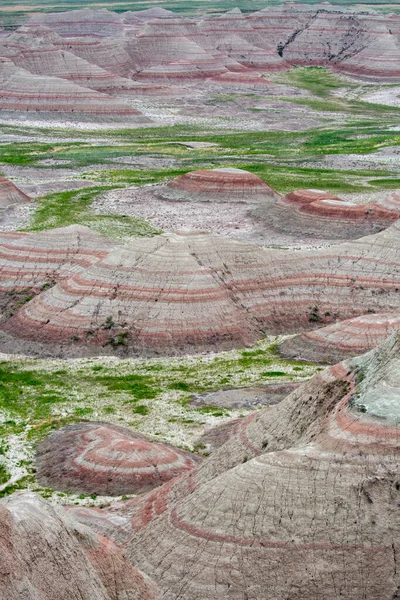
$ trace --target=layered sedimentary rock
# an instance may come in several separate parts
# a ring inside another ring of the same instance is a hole
[[[136,21],[137,19],[141,20],[166,19],[174,18],[177,16],[171,11],[158,6],[157,6],[152,8],[133,12],[129,11],[124,14],[124,20],[127,22]]]
[[[322,190],[314,190],[297,190],[277,199],[276,203],[272,206],[260,205],[252,211],[252,215],[267,227],[293,236],[329,239],[352,239],[381,231],[389,226],[400,218],[400,198],[399,194],[393,194],[380,202],[364,205],[348,201],[344,201],[340,198]]]
[[[107,255],[115,244],[108,238],[79,225],[73,225],[40,233],[6,232],[0,233],[0,290],[5,291],[18,290],[28,288],[40,289],[44,286],[54,283],[61,278],[69,277],[81,270],[85,269]]]
[[[118,38],[103,38],[97,39],[94,37],[72,37],[61,40],[54,44],[61,49],[66,50],[79,57],[110,72],[120,76],[130,78],[135,74],[135,66],[125,47],[125,40]]]
[[[355,239],[384,230],[400,218],[400,195],[395,193],[366,205],[342,199],[322,190],[297,190],[284,197],[275,191],[256,175],[242,169],[220,168],[190,172],[165,184],[110,192],[102,197],[96,204],[96,210],[121,214],[131,214],[152,220],[154,225],[168,231],[174,231],[186,228],[231,236],[238,239],[266,243],[288,243],[292,245],[316,238],[330,241]],[[184,209],[179,205],[185,201]],[[167,206],[163,201],[169,201]]]
[[[317,65],[326,66],[363,79],[393,82],[399,80],[400,38],[400,20],[398,16],[342,9],[325,4],[307,6],[296,3],[286,4],[246,15],[235,9],[220,16],[191,19],[178,17],[169,11],[143,11],[118,14],[105,10],[95,11],[86,9],[61,13],[35,15],[28,23],[29,27],[45,26],[58,34],[61,39],[55,45],[121,77],[136,77],[143,80],[180,80],[209,77],[224,72],[239,72],[247,69],[260,72],[286,69],[293,65]]]
[[[103,259],[43,292],[19,309],[2,328],[13,336],[15,348],[19,339],[67,345],[72,353],[91,353],[121,351],[128,353],[171,354],[208,349],[239,347],[253,342],[266,333],[296,333],[373,312],[392,312],[398,310],[400,287],[400,262],[399,247],[400,225],[397,223],[379,234],[325,249],[307,251],[267,250],[225,238],[199,234],[165,235],[135,242],[115,248]]]
[[[400,48],[399,37],[399,19],[395,16],[384,16],[373,13],[345,10],[324,4],[311,7],[295,3],[288,3],[283,6],[265,9],[248,17],[255,31],[275,44],[280,55],[290,64],[307,66],[314,65],[327,66],[364,79],[372,79],[384,81],[398,81]]]
[[[155,578],[166,599],[180,598],[184,600],[262,598],[273,600],[282,597],[332,600],[362,598],[376,600],[395,597],[400,585],[400,576],[396,567],[400,527],[397,505],[399,498],[398,469],[400,432],[399,428],[400,346],[398,335],[394,335],[378,349],[358,359],[330,368],[299,388],[280,404],[241,420],[227,442],[212,454],[200,469],[147,495],[134,509],[132,524],[135,530],[127,546],[129,559]]]
[[[265,203],[269,207],[272,201],[279,199],[280,195],[257,176],[245,170],[232,168],[219,168],[211,170],[192,171],[171,181],[156,191],[156,195],[164,200],[179,201],[224,202],[241,202],[247,204]]]
[[[391,334],[400,329],[400,313],[368,314],[352,319],[336,323],[286,340],[280,344],[280,351],[284,356],[298,359],[331,364],[340,360],[362,354],[374,348]]]
[[[122,553],[110,540],[96,534],[53,507],[37,495],[29,492],[19,493],[0,501],[0,548],[1,552],[0,593],[1,600],[53,600],[57,598],[61,600],[156,600],[160,595],[155,585],[127,562]]]
[[[135,79],[198,79],[216,76],[227,71],[222,57],[215,56],[207,52],[197,44],[184,36],[160,37],[151,31],[135,37],[127,47],[129,53],[137,71]]]
[[[41,75],[35,75],[15,65],[10,59],[0,57],[0,109],[5,113],[12,116],[23,114],[30,114],[36,118],[61,118],[85,120],[99,119],[109,121],[124,121],[132,123],[141,123],[149,121],[139,111],[122,102],[116,100],[109,95],[79,86],[72,82],[56,77],[49,77]]]
[[[394,35],[390,29],[383,27],[380,30],[372,32],[370,42],[366,48],[363,48],[352,56],[336,63],[334,69],[366,80],[390,82],[398,82],[400,78],[400,35]]]
[[[109,37],[118,37],[123,34],[124,30],[123,17],[117,13],[104,9],[97,10],[87,9],[82,9],[59,13],[42,13],[33,15],[29,22],[31,24],[45,26],[53,30],[63,37],[80,36]]]
[[[71,425],[57,431],[38,444],[36,455],[37,478],[43,486],[60,490],[105,495],[139,494],[150,490],[192,469],[198,461],[195,456],[167,445],[151,441],[145,436],[131,431],[125,428],[103,423],[90,422]]]
[[[205,19],[200,23],[199,28],[208,41],[219,51],[226,56],[236,61],[238,65],[260,70],[277,71],[288,69],[289,65],[278,53],[275,45],[266,37],[257,35],[250,21],[236,8],[216,18]],[[230,70],[236,70],[233,65]]]
[[[30,197],[23,192],[14,184],[5,177],[0,176],[0,214],[5,209],[10,206],[21,204],[24,204],[30,202]]]
[[[225,252],[222,245],[212,247],[218,241],[206,235],[172,235],[139,240],[115,249],[106,258],[84,272],[65,281],[65,285],[56,286],[38,297],[26,314],[19,317],[24,320],[23,332],[31,339],[37,339],[37,325],[32,324],[38,319],[47,321],[40,333],[41,341],[53,342],[62,341],[71,343],[71,337],[78,338],[76,345],[88,344],[111,349],[115,346],[139,352],[177,352],[190,349],[196,350],[212,346],[229,347],[245,344],[256,338],[249,325],[246,313],[232,301],[231,295],[217,272],[222,266],[220,251],[230,260],[229,253],[233,252],[232,258],[244,267],[248,255],[254,252],[253,248],[230,242]]]
[[[259,74],[249,69],[238,72],[229,71],[212,78],[211,81],[219,86],[229,86],[230,89],[235,88],[250,87],[256,90],[258,89],[263,90],[271,86],[271,82],[270,82]]]
[[[134,93],[137,87],[134,82],[114,74],[73,54],[67,50],[59,48],[54,44],[63,45],[62,38],[48,28],[32,26],[28,27],[22,27],[16,32],[4,39],[0,44],[0,55],[10,58],[15,65],[37,75],[57,77],[71,81],[78,85],[106,93],[119,94],[130,91]]]

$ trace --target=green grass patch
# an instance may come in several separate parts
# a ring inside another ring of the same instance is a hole
[[[3,496],[28,486],[50,496],[51,491],[41,489],[35,481],[32,461],[34,444],[52,432],[68,424],[88,420],[102,420],[131,427],[136,430],[152,435],[157,431],[157,437],[175,443],[170,424],[174,423],[183,445],[189,446],[196,438],[207,417],[226,419],[233,412],[216,406],[209,406],[198,409],[190,405],[189,394],[221,389],[261,385],[265,382],[266,362],[270,363],[270,375],[284,379],[284,371],[289,362],[276,355],[276,346],[272,338],[242,351],[224,352],[214,357],[203,355],[187,358],[121,361],[101,363],[99,358],[93,365],[91,359],[65,364],[60,361],[30,359],[0,362],[0,411],[1,465],[6,458],[9,472],[13,473],[9,460],[9,441],[16,436],[27,450],[25,465],[28,475],[6,489]],[[315,372],[315,367],[306,364],[298,379],[305,379]],[[292,381],[294,372],[286,373],[286,379]]]
[[[220,417],[224,416],[228,413],[226,409],[224,410],[218,407],[209,405],[211,406],[207,406],[196,409],[200,414],[204,414],[209,415],[216,417]]]
[[[124,217],[116,215],[95,215],[89,208],[98,194],[114,188],[110,186],[100,186],[93,188],[53,193],[43,197],[37,200],[37,208],[26,231],[39,231],[76,224],[85,225],[98,232],[117,239],[128,237],[149,237],[157,234],[161,231],[154,228],[144,219],[133,217]]]
[[[133,413],[136,414],[138,414],[144,416],[148,415],[150,411],[149,412],[149,408],[145,405],[136,405],[133,409]]]
[[[287,376],[287,373],[282,371],[267,371],[262,373],[262,376],[267,377],[278,377]]]
[[[387,189],[391,190],[392,189],[399,190],[400,188],[400,179],[399,177],[395,177],[393,178],[389,178],[375,179],[369,180],[369,185],[379,189]]]
[[[175,381],[177,382],[173,382],[169,387],[169,389],[177,390],[182,391],[188,392],[190,391],[190,387],[188,383],[181,381]]]
[[[110,391],[124,392],[133,396],[135,401],[146,399],[154,399],[159,394],[161,390],[155,386],[154,379],[150,376],[131,374],[130,375],[120,376],[108,376],[96,377],[96,382],[107,388]]]
[[[6,466],[4,464],[0,463],[0,483],[1,485],[6,483],[10,478],[10,474],[7,470]]]

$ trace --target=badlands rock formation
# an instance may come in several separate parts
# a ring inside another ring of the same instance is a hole
[[[22,27],[16,32],[5,39],[0,44],[0,55],[7,57],[17,66],[33,74],[44,76],[58,77],[72,82],[83,87],[114,95],[123,95],[130,92],[134,96],[142,88],[132,81],[109,72],[96,65],[85,60],[63,48],[57,47],[63,44],[62,38],[55,32],[45,27],[32,27]]]
[[[97,213],[110,213],[138,216],[151,221],[153,225],[167,231],[191,230],[229,236],[239,240],[261,243],[270,241],[272,229],[261,219],[256,219],[250,213],[259,205],[272,208],[280,200],[281,196],[257,176],[243,169],[227,168],[193,171],[172,180],[167,184],[159,184],[141,187],[135,187],[108,191],[96,201],[94,207]]]
[[[73,225],[33,234],[21,232],[0,232],[0,291],[16,291],[27,288],[38,291],[62,278],[69,277],[83,269],[85,269],[107,255],[115,245],[110,239],[95,232],[86,227],[78,225]]]
[[[381,231],[389,226],[400,218],[400,198],[399,194],[393,194],[379,202],[364,205],[342,200],[336,196],[321,190],[297,190],[283,197],[279,197],[273,206],[259,204],[251,213],[255,219],[264,223],[266,228],[270,227],[276,231],[286,233],[293,236],[328,239],[353,239]]]
[[[124,34],[124,17],[117,13],[105,9],[95,10],[86,8],[79,10],[73,10],[62,13],[41,13],[32,16],[28,23],[36,26],[41,25],[45,26],[53,30],[62,37],[80,37],[93,36],[97,38],[110,37],[118,38]]]
[[[332,364],[344,358],[353,357],[364,353],[374,348],[389,336],[400,328],[400,315],[398,311],[393,313],[368,314],[352,319],[336,323],[286,340],[280,344],[279,349],[284,356],[297,359]]]
[[[38,444],[36,457],[37,477],[42,486],[65,491],[82,492],[90,494],[108,495],[137,494],[148,491],[180,475],[193,468],[197,461],[195,456],[167,445],[154,442],[142,435],[125,428],[103,423],[89,422],[71,425],[57,431]]]
[[[400,195],[396,193],[390,194],[375,202],[366,205],[344,200],[325,191],[312,189],[298,190],[282,196],[256,175],[243,169],[228,168],[192,171],[174,179],[166,184],[109,191],[95,203],[99,212],[114,212],[118,214],[131,214],[151,220],[155,226],[171,231],[187,228],[225,235],[246,241],[270,244],[275,241],[293,244],[300,243],[313,238],[330,241],[355,239],[382,231],[400,218]],[[168,206],[159,200],[169,200]],[[180,206],[181,201],[186,203],[184,208]],[[204,206],[198,206],[197,202],[202,202]]]
[[[70,346],[73,335],[77,349],[83,345],[95,346],[97,350],[128,347],[136,352],[171,353],[213,347],[232,347],[232,344],[242,346],[256,338],[255,334],[249,326],[247,314],[233,300],[218,271],[225,260],[243,274],[247,261],[253,254],[260,255],[262,251],[228,241],[227,247],[208,236],[170,235],[134,241],[109,253],[106,258],[82,273],[43,293],[24,315],[20,313],[18,318],[24,321],[23,330],[29,339],[50,342],[62,341]],[[46,322],[37,337],[37,318]],[[11,332],[17,324],[6,328]]]
[[[270,8],[251,14],[248,18],[256,32],[275,44],[280,55],[289,63],[295,65],[314,65],[327,66],[363,79],[377,79],[388,82],[399,80],[400,42],[399,44],[400,20],[398,15],[388,15],[382,16],[373,12],[358,12],[339,8],[325,3],[312,7],[295,3],[288,3],[278,7]]]
[[[122,553],[110,540],[96,534],[48,504],[36,494],[23,492],[0,501],[0,552],[1,558],[0,581],[0,597],[4,600],[52,600],[56,598],[60,600],[156,600],[160,595],[155,585],[127,562]]]
[[[272,201],[278,200],[281,196],[257,176],[243,169],[229,168],[218,168],[218,169],[194,171],[188,173],[171,181],[157,190],[156,195],[164,200],[179,201],[210,202],[214,203],[221,202],[229,203],[238,202],[249,204],[265,203],[269,207]]]
[[[0,107],[4,115],[14,116],[29,113],[37,117],[54,118],[60,117],[71,120],[87,120],[100,119],[106,121],[124,121],[132,123],[144,123],[149,121],[139,111],[122,102],[119,102],[106,94],[85,88],[60,78],[34,74],[17,66],[8,58],[0,58]]]
[[[398,274],[400,265],[399,250],[400,225],[396,223],[379,234],[325,249],[296,251],[268,250],[224,238],[198,234],[173,234],[138,240],[111,250],[101,261],[98,254],[88,268],[74,267],[77,273],[67,277],[68,261],[63,279],[19,308],[2,326],[14,351],[23,342],[25,351],[35,351],[35,342],[45,343],[57,353],[67,351],[76,355],[121,351],[131,354],[177,354],[219,348],[243,347],[267,333],[297,333],[369,313],[392,312],[398,310],[400,283]],[[26,272],[23,281],[48,280],[33,263],[33,280]],[[13,271],[14,287],[18,287],[20,274]],[[18,340],[30,340],[31,345]]]
[[[213,453],[200,469],[147,495],[134,509],[132,524],[135,531],[128,543],[128,556],[132,562],[154,577],[167,599],[253,599],[299,598],[336,600],[339,596],[345,600],[395,598],[400,588],[400,576],[396,567],[400,526],[398,511],[399,487],[398,477],[399,439],[400,339],[396,334],[376,350],[358,359],[330,368],[299,388],[280,404],[241,421],[227,443]]]
[[[239,90],[250,86],[260,89],[273,85],[268,82],[268,73],[288,69],[295,65],[322,65],[368,81],[400,82],[400,20],[398,16],[341,9],[324,4],[311,7],[289,3],[246,15],[236,8],[218,17],[181,17],[163,10],[117,13],[106,10],[73,10],[66,13],[41,13],[33,16],[22,28],[1,37],[0,46],[0,107],[8,118],[34,113],[37,118],[73,119],[124,122],[132,124],[146,122],[145,118],[135,107],[137,95],[152,98],[168,95],[180,102],[183,97],[204,94],[198,85],[207,80],[210,91],[232,86]]]
[[[0,217],[3,212],[11,207],[18,205],[25,204],[30,202],[30,197],[21,191],[21,190],[5,177],[0,176]]]

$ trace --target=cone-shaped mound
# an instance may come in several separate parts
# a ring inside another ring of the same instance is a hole
[[[342,200],[340,198],[327,192],[323,190],[309,189],[299,189],[301,190],[296,190],[288,194],[285,198],[289,201],[299,205],[305,205],[320,201],[335,201],[339,202]]]
[[[34,15],[28,23],[29,27],[45,26],[57,32],[63,40],[56,45],[115,74],[129,78],[137,70],[139,78],[151,80],[169,79],[186,81],[216,75],[220,72],[249,70],[272,71],[286,69],[293,65],[315,65],[326,66],[360,78],[375,81],[397,82],[399,78],[399,61],[400,51],[398,18],[393,15],[382,15],[338,9],[323,3],[319,6],[310,7],[291,3],[246,15],[230,11],[217,18],[211,17],[196,19],[181,18],[171,12],[163,13],[160,9],[119,14],[104,10],[77,10],[60,13]],[[130,47],[137,45],[142,47],[130,56]],[[143,57],[148,64],[142,66]]]
[[[248,418],[227,443],[214,453],[199,471],[161,488],[145,499],[146,509],[134,517],[133,524],[137,530],[128,544],[128,557],[146,572],[152,574],[167,598],[200,599],[285,598],[305,598],[309,600],[366,598],[376,600],[395,597],[400,581],[396,566],[396,554],[399,549],[400,518],[397,507],[399,497],[398,470],[400,431],[400,341],[397,333],[376,350],[318,375],[298,389],[279,405]]]
[[[79,36],[92,36],[100,37],[104,36],[117,37],[123,33],[123,16],[114,12],[105,9],[95,10],[84,8],[65,12],[45,13],[34,14],[28,22],[29,25],[39,25],[48,27],[55,31],[62,37]]]
[[[60,117],[72,119],[98,119],[106,121],[118,121],[123,120],[134,123],[148,122],[149,120],[137,110],[124,103],[118,101],[106,94],[89,89],[57,77],[51,77],[33,74],[24,69],[16,66],[9,59],[0,58],[0,84],[2,91],[0,99],[0,109],[13,116],[19,114],[34,113],[35,117],[53,118]]]
[[[100,38],[96,36],[80,37],[64,39],[55,43],[56,47],[66,50],[79,57],[110,72],[120,76],[129,78],[134,74],[135,70],[134,64],[125,47],[125,43],[124,38],[116,38],[112,37]]]
[[[227,71],[222,58],[208,53],[196,43],[182,35],[178,36],[173,32],[169,35],[163,31],[161,37],[158,31],[154,31],[153,26],[149,25],[140,35],[135,38],[126,46],[133,63],[139,71],[135,77],[141,79],[195,79],[215,76]]]
[[[333,324],[326,327],[302,334],[286,340],[279,345],[279,352],[286,357],[315,362],[331,364],[341,360],[362,354],[376,347],[385,339],[400,328],[400,313],[395,313],[368,314],[352,319]]]
[[[23,322],[23,335],[30,339],[51,342],[70,342],[73,336],[75,348],[86,343],[111,351],[119,346],[132,352],[173,353],[204,348],[243,346],[257,337],[251,326],[247,312],[240,307],[225,284],[221,273],[230,266],[246,278],[246,271],[255,262],[263,260],[263,250],[242,244],[205,235],[170,235],[139,240],[115,249],[104,259],[83,272],[41,294],[31,303],[29,311],[19,316]],[[37,328],[39,321],[42,325],[39,337]],[[11,330],[17,331],[15,322]]]
[[[353,239],[378,232],[388,227],[400,218],[400,203],[398,195],[394,194],[378,203],[363,205],[344,200],[325,191],[304,189],[292,192],[284,197],[279,198],[272,207],[258,206],[252,211],[252,215],[277,231],[297,236],[328,239]]]
[[[257,176],[245,170],[232,168],[218,168],[220,169],[204,170],[190,172],[173,180],[157,191],[157,195],[166,200],[177,201],[231,202],[241,202],[249,204],[266,201],[271,202],[281,196]]]
[[[1,583],[1,598],[5,600],[21,600],[21,598],[40,600],[123,600],[155,600],[160,597],[155,585],[127,562],[122,553],[110,540],[96,534],[53,507],[37,495],[29,492],[15,494],[0,502],[0,550],[2,567],[0,579]]]
[[[193,468],[198,461],[197,457],[168,445],[150,441],[146,436],[132,432],[128,429],[103,423],[88,422],[68,426],[55,432],[38,444],[36,456],[37,478],[43,486],[60,490],[105,495],[139,494],[148,491]]]
[[[176,14],[171,11],[158,6],[152,8],[136,11],[131,12],[131,11],[124,13],[124,18],[129,21],[130,18],[147,20],[148,19],[166,19],[175,18]]]
[[[374,38],[368,46],[342,62],[339,62],[334,65],[334,69],[359,78],[365,80],[397,83],[400,79],[400,44],[399,37],[395,35],[385,27],[380,27],[380,30],[376,31]]]
[[[104,69],[73,54],[66,49],[61,49],[54,44],[63,45],[63,39],[47,27],[31,26],[20,28],[13,34],[0,41],[0,54],[11,59],[16,66],[37,75],[57,77],[71,81],[76,84],[84,87],[111,94],[120,93],[125,91],[133,94],[136,90],[136,83],[109,72]]]
[[[24,193],[16,186],[10,181],[6,177],[0,176],[0,213],[4,209],[11,205],[20,204],[24,204],[30,201],[30,197]]]
[[[26,288],[35,288],[39,289],[45,285],[53,283],[60,278],[70,277],[75,273],[85,269],[107,255],[115,245],[112,240],[83,226],[77,225],[72,225],[65,227],[31,234],[27,233],[5,232],[0,234],[0,290],[16,290]]]
[[[267,331],[271,333],[298,333],[368,313],[395,312],[398,308],[400,257],[399,242],[400,224],[396,224],[379,234],[325,249],[301,251],[265,250],[256,246],[204,234],[166,235],[140,240],[115,248],[103,259],[43,292],[19,309],[3,326],[17,348],[19,340],[32,340],[30,351],[41,352],[43,347],[34,349],[35,342],[51,344],[52,351],[77,355],[108,353],[152,355],[159,354],[169,355],[200,351],[241,347],[258,339]]]

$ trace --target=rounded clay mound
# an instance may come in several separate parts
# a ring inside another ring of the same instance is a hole
[[[299,236],[322,239],[342,240],[353,239],[372,234],[377,233],[391,225],[400,218],[400,206],[399,195],[393,194],[380,202],[364,205],[349,201],[345,201],[340,198],[322,190],[303,189],[294,191],[281,198],[270,208],[260,205],[254,208],[252,213],[254,217],[273,229],[282,233]]]
[[[245,170],[232,168],[221,168],[210,170],[202,170],[190,172],[173,180],[158,190],[157,195],[163,199],[173,201],[229,202],[241,202],[247,204],[257,203],[265,201],[272,202],[281,196],[257,176]]]
[[[15,116],[23,114],[34,115],[35,119],[41,119],[56,118],[86,121],[96,120],[112,122],[146,123],[150,120],[140,112],[127,104],[101,92],[78,85],[72,82],[61,78],[34,74],[25,69],[15,66],[13,62],[7,58],[0,58],[0,85],[3,93],[0,99],[0,109],[7,115]]]
[[[292,359],[331,364],[341,360],[362,354],[376,347],[390,335],[400,329],[400,313],[367,314],[362,316],[337,323],[284,340],[279,346],[279,352],[284,356]]]
[[[173,234],[138,240],[112,250],[107,256],[39,294],[4,319],[2,343],[14,353],[23,346],[25,352],[41,353],[50,351],[61,355],[78,356],[98,354],[147,355],[175,355],[219,349],[242,347],[269,333],[299,333],[369,313],[394,312],[398,306],[400,256],[399,243],[400,227],[397,223],[379,234],[327,248],[289,252],[277,249],[266,249],[220,237],[201,234]]]
[[[247,312],[239,308],[218,273],[232,263],[232,267],[243,274],[247,269],[247,263],[253,264],[262,260],[263,252],[252,246],[204,235],[169,235],[139,240],[116,248],[97,264],[37,296],[26,313],[17,315],[24,321],[23,329],[17,328],[28,339],[53,343],[62,342],[78,349],[88,344],[97,352],[103,348],[105,352],[115,350],[171,354],[211,347],[228,348],[243,345],[256,339]],[[11,329],[17,334],[16,321]],[[38,321],[43,325],[38,334]]]
[[[53,433],[47,438],[39,443],[36,450],[37,478],[43,486],[59,490],[104,495],[139,494],[148,491],[193,468],[199,460],[196,456],[168,445],[151,441],[145,436],[121,427],[104,423],[86,422],[68,426]]]
[[[65,227],[37,233],[0,232],[0,290],[13,290],[25,288],[38,288],[50,284],[65,277],[69,277],[83,269],[85,269],[107,255],[110,250],[115,246],[115,242],[106,237],[80,225],[72,225]]]
[[[0,529],[1,583],[0,596],[2,600],[55,600],[156,600],[160,599],[160,593],[150,579],[128,563],[122,551],[109,539],[78,523],[69,515],[49,504],[38,495],[31,492],[18,492],[0,501]]]
[[[135,531],[127,545],[127,555],[132,562],[152,574],[168,600],[178,597],[184,600],[262,598],[268,600],[291,597],[311,600],[362,599],[377,600],[395,597],[400,581],[396,566],[400,530],[398,469],[400,432],[399,426],[400,356],[399,335],[394,335],[375,351],[328,369],[299,388],[280,404],[241,420],[227,443],[213,453],[198,470],[149,494],[137,507],[132,522]]]
[[[20,204],[24,204],[30,202],[30,197],[24,193],[10,181],[6,177],[0,176],[0,211],[5,208],[11,205]]]

